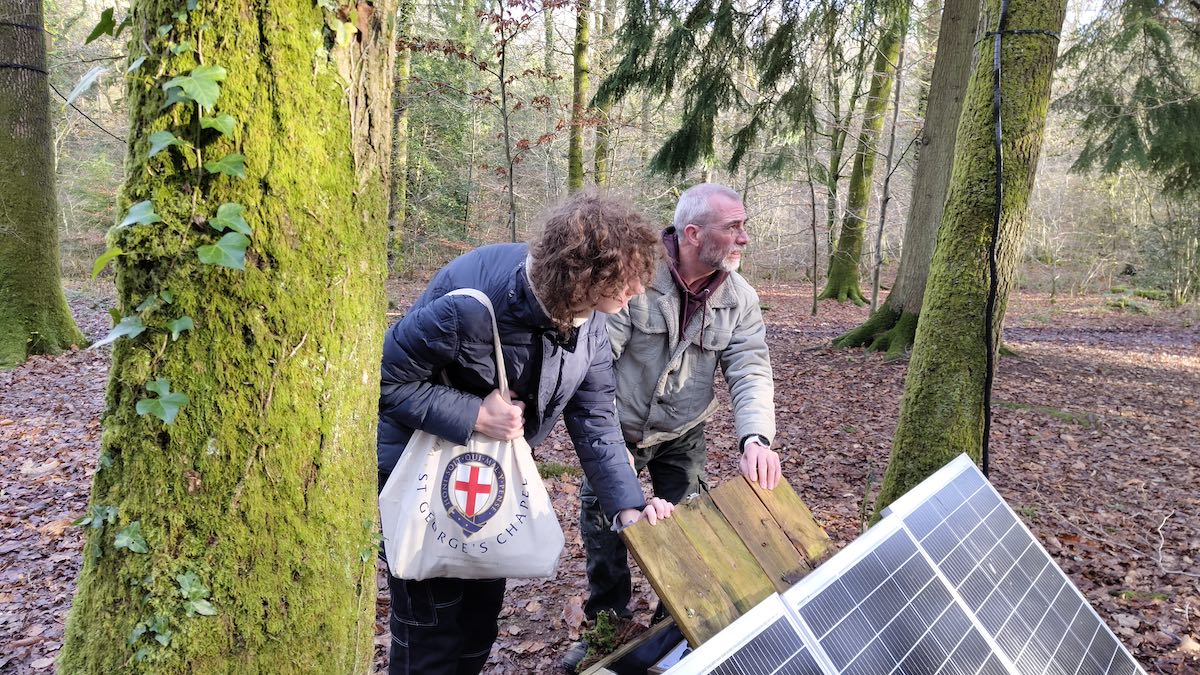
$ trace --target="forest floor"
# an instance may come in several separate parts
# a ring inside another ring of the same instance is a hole
[[[1000,360],[994,393],[991,481],[1149,672],[1200,672],[1200,332],[1195,310],[1167,310],[1147,301],[1096,296],[1050,299],[1026,290],[1011,298],[1004,339],[1017,355]],[[107,348],[32,359],[15,370],[0,372],[0,614],[0,673],[52,672],[80,563],[82,531],[68,524],[84,512],[98,450],[110,352]],[[839,547],[858,536],[887,461],[906,371],[905,362],[885,363],[881,355],[830,349],[830,340],[867,317],[866,309],[825,302],[811,317],[811,288],[779,285],[760,287],[776,378],[778,438],[785,474]],[[488,673],[548,673],[583,628],[584,558],[577,525],[579,478],[570,474],[546,480],[568,541],[555,579],[511,580]],[[709,424],[710,485],[737,474],[730,417],[727,404]],[[93,340],[107,333],[112,293],[80,287],[68,295],[81,329]],[[538,460],[577,465],[562,426],[537,452]],[[375,662],[382,664],[387,645],[386,586],[381,570]],[[644,579],[635,575],[635,618],[647,623],[656,600]],[[394,306],[405,307],[421,289],[413,281],[391,287]]]

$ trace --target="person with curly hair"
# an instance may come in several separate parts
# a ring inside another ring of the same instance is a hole
[[[614,371],[605,315],[622,310],[649,283],[660,255],[657,235],[643,214],[619,199],[589,191],[574,195],[548,212],[532,243],[487,245],[460,257],[439,271],[405,317],[390,328],[384,340],[378,437],[379,486],[381,490],[415,430],[419,429],[463,445],[475,431],[504,441],[524,436],[532,448],[545,440],[559,416],[563,418],[584,472],[611,527],[624,527],[644,517],[652,524],[671,515],[673,505],[661,499],[646,499],[631,465],[616,415]],[[389,674],[420,673],[424,675],[477,673],[483,668],[497,634],[497,619],[502,606],[505,580],[430,579],[418,581],[389,577],[391,642]],[[486,308],[470,297],[446,294],[461,288],[475,288],[488,296],[495,310],[510,386],[508,399],[497,391],[491,320]]]
[[[701,488],[707,456],[705,422],[718,409],[713,390],[716,369],[720,367],[730,391],[741,475],[767,489],[775,489],[781,477],[780,456],[770,445],[775,432],[773,376],[758,294],[737,271],[749,240],[746,211],[738,193],[725,185],[704,182],[685,191],[678,200],[673,224],[662,232],[664,254],[646,291],[609,319],[608,326],[617,380],[618,413],[624,436],[637,470],[647,469],[655,494],[676,504]],[[590,620],[602,613],[629,618],[632,589],[627,549],[619,537],[605,529],[597,486],[586,479],[581,490],[580,532],[586,551],[589,594],[583,610]],[[587,653],[587,644],[577,641],[562,656],[562,666],[573,669]]]

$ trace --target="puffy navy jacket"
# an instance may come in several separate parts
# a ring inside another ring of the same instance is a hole
[[[610,517],[623,508],[642,508],[646,501],[629,461],[615,412],[615,379],[604,313],[594,313],[580,329],[573,343],[557,332],[532,293],[525,268],[528,248],[524,243],[485,246],[452,261],[437,274],[406,316],[390,328],[384,339],[377,448],[381,487],[417,428],[463,445],[469,440],[483,398],[497,387],[491,321],[486,308],[470,296],[445,296],[458,288],[476,288],[488,296],[495,309],[511,391],[525,403],[525,436],[532,448],[542,442],[562,414],[584,471]],[[441,385],[443,371],[453,386]]]

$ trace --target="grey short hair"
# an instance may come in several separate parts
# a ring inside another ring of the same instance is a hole
[[[707,224],[714,212],[709,203],[711,197],[719,195],[741,202],[740,195],[730,187],[715,183],[701,183],[690,188],[683,193],[678,200],[673,222],[676,238],[681,237],[682,231],[687,224],[692,223],[702,226]]]

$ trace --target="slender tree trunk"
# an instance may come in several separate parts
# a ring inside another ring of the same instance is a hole
[[[980,42],[981,56],[969,84],[957,137],[953,172],[930,272],[889,464],[876,507],[881,509],[954,457],[963,452],[980,461],[983,426],[983,388],[987,351],[997,344],[986,345],[984,320],[989,278],[989,248],[996,206],[993,104],[992,38]],[[1010,34],[1003,36],[1001,93],[1003,188],[997,262],[998,291],[992,336],[999,335],[1027,224],[1026,211],[1041,147],[1058,41],[1044,34]],[[1059,32],[1065,12],[1065,1],[1009,0],[1007,29]],[[993,30],[998,23],[1000,0],[988,0],[985,25]]]
[[[544,134],[548,140],[544,143],[544,157],[545,189],[544,202],[548,204],[556,202],[559,192],[559,184],[557,179],[554,144],[552,140],[557,130],[557,109],[558,76],[554,58],[555,30],[553,11],[555,5],[552,0],[543,0],[544,42],[544,62],[543,67],[546,84],[546,93],[549,99],[545,112]]]
[[[833,341],[839,347],[867,346],[872,351],[886,351],[888,360],[904,356],[912,347],[928,274],[954,160],[954,139],[973,62],[973,47],[980,6],[979,0],[947,0],[943,9],[923,128],[918,148],[918,160],[914,173],[911,203],[902,244],[902,253],[897,279],[883,305],[862,324]]]
[[[170,0],[135,0],[131,59],[146,55],[138,45],[148,45],[163,71],[160,78],[139,72],[129,77],[130,139],[122,207],[148,200],[162,221],[121,227],[111,237],[125,252],[116,263],[119,312],[140,317],[148,330],[114,344],[98,469],[93,480],[85,555],[58,665],[62,673],[369,673],[375,613],[376,495],[375,445],[381,339],[384,329],[387,217],[395,14],[387,2],[358,6],[357,34],[340,44],[311,0],[216,0],[198,5],[184,21],[172,21],[182,5]],[[237,122],[231,137],[200,128],[197,106],[189,101],[165,106],[164,81],[177,76],[211,80],[216,66],[227,73],[211,115],[229,114]],[[213,228],[223,204],[239,204],[251,232],[243,270],[202,263],[199,248],[225,238]],[[231,152],[245,156],[245,178],[206,172],[196,164],[225,158]],[[174,146],[148,158],[148,136],[164,129],[199,148]],[[172,54],[155,31],[172,23],[174,40],[191,42],[197,51]],[[169,320],[192,318],[193,329],[173,335]],[[168,406],[182,404],[170,425]]]
[[[472,193],[475,187],[475,175],[474,146],[476,135],[476,107],[468,94],[462,94],[460,98],[462,109],[468,111],[461,119],[457,147],[467,146],[471,148],[470,161],[466,162],[465,185],[461,196],[463,216],[461,235],[464,240],[468,239],[474,217]],[[459,10],[460,14],[458,30],[459,43],[462,49],[469,57],[462,62],[460,88],[462,92],[470,92],[476,89],[476,80],[479,69],[476,63],[479,38],[479,18],[477,14],[477,0],[462,0]],[[431,7],[436,7],[436,3],[431,3]]]
[[[595,174],[594,178],[596,185],[602,186],[607,184],[612,161],[613,151],[611,145],[612,125],[610,117],[612,113],[613,103],[610,99],[596,109],[598,124],[596,131],[595,152]],[[617,0],[597,0],[605,3],[603,9],[598,15],[598,24],[597,37],[604,52],[603,62],[605,66],[612,63],[610,38],[615,26]]]
[[[878,304],[878,295],[880,288],[880,277],[883,260],[882,246],[891,195],[891,179],[894,168],[893,163],[896,137],[898,132],[898,124],[903,81],[905,48],[901,42],[896,69],[892,118],[888,139],[888,147],[885,157],[884,174],[880,207],[879,221],[874,248],[875,254],[873,263],[872,290],[870,305],[871,312],[876,311]]]
[[[574,49],[573,74],[573,93],[568,155],[568,192],[574,192],[582,188],[584,183],[583,156],[583,134],[584,120],[587,98],[589,69],[588,62],[589,24],[590,4],[589,0],[578,0]]]
[[[863,116],[862,127],[849,184],[846,210],[836,250],[832,256],[829,273],[821,299],[834,299],[840,302],[849,301],[859,305],[867,304],[859,286],[859,269],[879,137],[882,129],[900,46],[906,33],[910,4],[909,0],[904,0],[895,9],[896,13],[886,20],[877,49],[872,77]]]
[[[17,366],[34,354],[55,354],[86,341],[72,318],[62,289],[57,230],[58,219],[45,41],[41,0],[0,0],[0,18],[13,24],[0,27],[0,73],[0,185],[0,368]]]
[[[408,95],[411,73],[411,50],[408,43],[412,38],[413,15],[415,11],[415,0],[401,0],[396,14],[398,43],[393,98],[393,140],[391,170],[391,196],[389,204],[389,267],[393,268],[402,258],[403,247],[408,205],[409,107]]]

